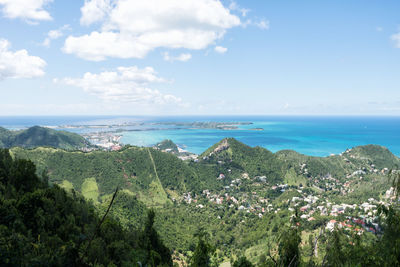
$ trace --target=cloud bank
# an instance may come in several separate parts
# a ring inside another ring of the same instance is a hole
[[[63,49],[65,53],[76,55],[87,60],[98,61],[104,60],[110,57],[117,58],[143,58],[151,51],[157,48],[183,49],[196,50],[205,49],[223,37],[228,29],[241,25],[240,18],[235,15],[218,0],[166,0],[162,1],[154,0],[139,1],[119,0],[86,0],[84,5],[81,9],[82,16],[80,21],[82,25],[88,26],[97,23],[101,25],[99,29],[88,34],[79,36],[70,36],[66,39]]]
[[[175,104],[182,103],[181,99],[175,96],[167,94],[163,94],[157,90],[149,88],[150,84],[167,82],[165,79],[158,77],[154,69],[150,67],[148,67],[141,69],[136,66],[130,67],[119,67],[114,71],[107,71],[96,74],[88,72],[84,74],[82,78],[66,78],[61,80],[68,85],[79,87],[89,94],[94,95],[105,101],[115,101],[135,103]]]
[[[5,17],[13,19],[18,18],[26,20],[31,22],[35,22],[45,20],[51,20],[52,18],[48,11],[44,10],[44,6],[53,0],[0,0],[0,6],[2,7],[1,11]]]

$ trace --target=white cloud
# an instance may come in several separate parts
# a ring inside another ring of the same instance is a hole
[[[399,33],[393,34],[391,37],[391,39],[395,42],[395,46],[396,48],[400,48],[400,31]]]
[[[52,39],[53,40],[54,40],[59,38],[63,36],[65,31],[71,29],[69,25],[64,25],[58,29],[49,31],[46,38],[45,39],[42,44],[44,46],[49,47]]]
[[[240,24],[244,28],[246,28],[248,26],[253,26],[257,27],[262,30],[268,30],[270,28],[270,24],[268,20],[264,19],[258,19],[256,20],[252,19],[248,19]]]
[[[44,69],[46,65],[45,61],[39,57],[34,56],[30,56],[26,50],[19,50],[14,52],[9,50],[11,46],[10,42],[4,39],[0,39],[0,80],[7,78],[30,78],[42,76],[45,74]]]
[[[224,47],[220,46],[217,46],[213,49],[218,53],[223,54],[227,52],[228,49]]]
[[[189,53],[183,53],[177,56],[171,56],[168,52],[164,52],[166,53],[163,53],[163,59],[166,61],[172,62],[175,61],[180,61],[185,62],[191,59],[192,57],[193,56]]]
[[[163,94],[157,90],[149,88],[149,85],[155,83],[163,83],[167,82],[165,79],[158,77],[154,69],[150,67],[140,69],[135,66],[130,67],[119,67],[114,71],[107,71],[96,74],[88,72],[84,74],[82,78],[66,78],[62,80],[64,83],[81,88],[88,93],[96,96],[105,101],[117,101],[144,104],[142,103],[171,104],[179,104],[183,101],[175,96],[167,94]],[[53,82],[59,82],[57,79]]]
[[[43,20],[51,20],[52,18],[48,11],[44,10],[44,6],[53,0],[0,0],[0,6],[2,6],[2,12],[5,17],[14,19],[19,18],[32,22]]]
[[[379,32],[383,31],[383,28],[379,26],[378,26],[374,29],[377,29],[375,30]]]
[[[260,28],[261,29],[265,30],[269,29],[269,21],[268,21],[264,19],[263,19],[259,21],[254,23],[255,25],[256,26]]]
[[[230,6],[229,4],[229,9],[233,11],[239,11],[243,17],[246,17],[248,12],[250,12],[250,9],[243,8],[238,5],[235,1],[231,1]]]
[[[90,25],[96,22],[101,22],[101,29],[82,36],[70,36],[66,39],[63,51],[70,54],[75,54],[79,57],[89,60],[100,61],[109,57],[122,58],[143,58],[153,49],[161,47],[174,49],[179,48],[194,50],[204,49],[223,37],[227,30],[241,24],[239,17],[231,14],[230,10],[224,7],[220,0],[152,0],[140,1],[118,0],[86,0],[81,10],[82,14],[81,21],[82,25]]]
[[[96,22],[100,21],[105,18],[105,16],[109,14],[112,9],[112,2],[109,0],[85,0],[85,3],[81,10],[82,15],[80,21],[81,25],[89,25]]]

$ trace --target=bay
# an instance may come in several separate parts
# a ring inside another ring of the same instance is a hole
[[[305,154],[315,156],[327,156],[340,153],[349,148],[360,145],[375,144],[385,146],[398,156],[400,155],[400,117],[390,117],[368,116],[356,117],[312,116],[180,116],[175,117],[121,116],[54,116],[26,117],[0,117],[0,126],[10,129],[21,129],[36,125],[45,126],[90,125],[103,125],[96,129],[84,127],[80,128],[60,127],[57,128],[82,134],[90,132],[103,131],[113,131],[117,129],[122,137],[121,141],[125,144],[141,146],[151,146],[165,139],[170,139],[186,150],[199,154],[223,138],[232,137],[250,146],[261,146],[274,152],[285,149],[290,149]],[[236,129],[231,130],[213,129],[198,129],[189,127],[185,124],[193,122],[232,122],[253,123],[248,125],[238,125]],[[114,128],[109,128],[108,125],[114,125]]]

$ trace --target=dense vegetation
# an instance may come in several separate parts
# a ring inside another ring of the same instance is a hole
[[[156,146],[155,147],[160,150],[165,150],[172,153],[176,154],[180,151],[178,151],[178,147],[172,140],[168,139],[156,144]]]
[[[73,191],[70,195],[57,185],[48,185],[46,176],[39,178],[36,174],[35,165],[30,161],[21,159],[13,160],[7,150],[0,150],[0,266],[134,266],[139,262],[153,266],[172,266],[170,251],[162,242],[153,226],[155,213],[150,210],[144,224],[144,228],[130,231],[123,229],[119,222],[108,216],[101,219],[93,206]]]
[[[301,219],[294,215],[292,199],[318,195],[320,205],[340,203],[362,203],[371,198],[380,200],[390,186],[387,179],[388,170],[400,165],[400,160],[385,148],[371,145],[353,148],[339,155],[321,158],[302,155],[292,151],[282,151],[274,153],[259,147],[252,148],[232,139],[224,139],[206,151],[196,160],[183,161],[171,153],[164,153],[158,149],[127,146],[117,152],[94,151],[89,153],[49,148],[24,149],[14,147],[10,152],[14,159],[30,159],[37,165],[37,174],[45,173],[51,182],[65,188],[74,197],[79,193],[94,203],[95,213],[105,214],[116,187],[121,187],[109,215],[124,229],[141,237],[149,219],[147,215],[152,208],[155,212],[154,228],[168,247],[173,250],[173,258],[177,263],[195,266],[209,265],[214,266],[222,262],[230,262],[234,266],[344,266],[354,266],[357,260],[365,266],[371,266],[374,260],[382,265],[389,263],[396,267],[398,251],[387,245],[398,241],[398,212],[394,205],[381,206],[378,214],[383,231],[376,235],[366,232],[361,236],[341,230],[330,232],[324,229],[330,220],[347,221],[347,217],[343,215],[336,217],[315,213],[312,220]],[[301,200],[298,207],[304,206],[308,203]],[[378,244],[383,249],[375,249],[373,244]],[[355,210],[350,216],[358,216]],[[136,251],[140,251],[141,245],[137,245]],[[163,249],[159,249],[158,255],[162,254]],[[168,141],[168,147],[174,146]],[[390,261],[384,257],[393,257]]]
[[[13,147],[18,146],[26,148],[32,148],[36,147],[43,146],[72,150],[75,149],[79,149],[85,147],[90,146],[88,142],[81,136],[77,134],[69,132],[63,131],[59,131],[52,129],[35,126],[25,130],[15,131],[11,131],[4,128],[0,127],[0,148],[9,148]]]

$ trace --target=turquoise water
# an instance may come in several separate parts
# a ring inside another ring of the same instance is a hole
[[[239,126],[239,130],[197,129],[193,129],[146,131],[132,131],[123,133],[122,142],[144,146],[148,146],[169,138],[193,153],[200,153],[225,137],[233,137],[250,146],[261,146],[274,152],[285,149],[291,149],[307,155],[322,156],[341,153],[348,148],[360,145],[375,144],[386,146],[396,155],[400,156],[400,117],[395,117],[233,117],[229,118],[213,118],[217,121],[230,121],[253,122],[252,125]],[[263,128],[264,131],[249,130],[252,128]]]
[[[165,139],[170,139],[187,150],[198,154],[222,139],[228,137],[233,137],[250,146],[261,146],[274,152],[284,149],[291,149],[308,155],[323,156],[340,153],[349,148],[360,145],[375,144],[386,146],[396,155],[400,157],[400,117],[299,117],[277,116],[222,116],[204,117],[198,116],[176,117],[106,116],[65,116],[61,117],[0,117],[0,126],[15,129],[38,125],[44,126],[100,124],[104,125],[130,123],[130,126],[121,126],[123,138],[122,143],[143,146],[150,146]],[[202,129],[188,129],[184,127],[167,124],[167,122],[197,122],[195,121],[210,122],[252,122],[252,125],[242,125],[236,130]],[[102,129],[65,129],[79,133],[103,130],[111,130],[106,128]],[[249,130],[252,128],[263,128],[264,131]]]

